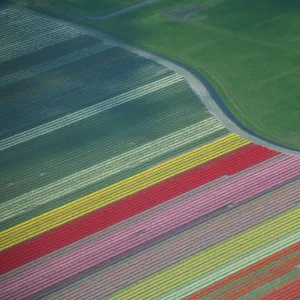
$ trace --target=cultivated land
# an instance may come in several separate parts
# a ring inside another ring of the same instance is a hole
[[[81,196],[135,174],[161,161],[188,150],[228,133],[226,129],[213,118],[192,91],[182,77],[153,62],[84,35],[77,31],[51,21],[15,10],[8,10],[1,11],[1,16],[5,21],[0,30],[1,38],[5,43],[0,60],[0,67],[3,72],[0,83],[2,89],[1,108],[1,116],[0,149],[3,154],[0,158],[1,225],[6,227],[53,208]],[[22,215],[15,208],[13,214],[7,212],[13,204],[18,205]],[[25,44],[21,47],[16,46],[20,41],[20,36],[16,33],[22,28],[21,42]],[[28,202],[27,198],[32,196],[33,202]]]
[[[119,38],[143,48],[176,60],[200,72],[214,87],[227,107],[240,122],[254,132],[281,145],[295,149],[300,150],[300,38],[299,34],[300,20],[300,5],[298,1],[292,0],[285,1],[235,0],[212,1],[206,0],[185,1],[173,0],[161,0],[155,3],[104,21],[96,21],[87,23]],[[45,6],[43,1],[37,1],[37,5],[41,6],[46,12],[59,13],[49,6]],[[85,21],[70,14],[59,14],[78,22]]]
[[[266,296],[270,299],[295,298],[299,274],[300,245],[299,236],[300,156],[284,154],[256,145],[236,134],[230,133],[206,109],[199,100],[212,101],[205,88],[196,89],[194,81],[189,81],[200,97],[194,94],[182,76],[152,61],[110,44],[109,39],[98,40],[85,36],[78,26],[70,27],[28,11],[8,8],[0,10],[0,19],[5,21],[0,30],[0,38],[6,42],[1,46],[0,65],[3,75],[0,79],[1,96],[0,109],[1,130],[0,145],[0,268],[1,282],[0,299],[114,299],[118,300],[179,299],[189,300],[226,294],[229,298]]]

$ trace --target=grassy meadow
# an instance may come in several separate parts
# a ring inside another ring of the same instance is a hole
[[[300,24],[300,3],[296,1],[227,0],[221,1],[176,1],[162,0],[157,3],[106,21],[98,22],[98,26],[103,30],[131,43],[173,59],[193,68],[203,74],[218,92],[222,100],[233,114],[248,128],[263,137],[285,146],[300,150],[300,36],[299,32]]]

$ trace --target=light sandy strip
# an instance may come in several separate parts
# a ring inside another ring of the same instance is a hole
[[[115,46],[113,46],[105,42],[104,42],[79,50],[78,50],[69,54],[59,57],[58,58],[32,67],[22,71],[4,76],[0,80],[0,87],[34,76],[36,76],[41,73],[49,71],[55,68],[61,67],[69,63],[74,62],[106,50]]]
[[[178,299],[182,299],[208,286],[233,274],[238,272],[247,267],[274,254],[275,253],[287,248],[295,243],[299,242],[300,229],[296,229],[296,230],[268,244],[250,252],[235,260],[213,270],[204,275],[199,277],[192,281],[154,299],[161,300]]]
[[[291,184],[280,189],[271,195],[263,196],[217,218],[178,235],[174,238],[162,243],[157,247],[150,248],[123,262],[123,261],[105,271],[98,271],[96,276],[92,276],[91,283],[87,278],[74,284],[74,288],[79,291],[85,290],[93,293],[93,299],[98,299],[117,290],[121,287],[132,283],[147,275],[158,271],[205,248],[210,246],[278,214],[292,208],[300,195],[299,180],[297,185]],[[51,286],[82,271],[98,264],[102,251],[100,242],[97,252],[91,253],[90,246],[73,250],[66,251],[64,255],[59,256],[55,253],[37,262],[33,262],[30,267],[25,266],[16,270],[17,276],[12,276],[13,272],[3,277],[3,288],[0,295],[13,298],[18,296],[23,298],[48,287],[51,291]],[[131,234],[126,237],[120,233],[122,239],[120,248],[123,241],[135,243],[135,239],[139,239],[139,235]],[[146,232],[152,228],[147,227],[144,234],[153,239],[153,234]],[[116,255],[115,251],[111,249],[111,254]],[[109,239],[102,242],[109,244]],[[237,222],[238,226],[231,226]],[[120,250],[125,252],[126,248]],[[164,254],[169,254],[165,258]]]
[[[230,134],[211,143],[162,163],[140,173],[125,179],[110,186],[76,200],[29,220],[8,229],[0,233],[0,244],[1,250],[8,248],[25,240],[33,237],[88,213],[112,203],[148,187],[160,182],[215,158],[235,150],[250,143],[239,136],[234,134]],[[28,201],[34,204],[34,200],[29,196]],[[13,206],[5,211],[15,211]],[[25,205],[26,197],[21,204],[21,206]],[[63,188],[58,185],[57,188]],[[42,202],[44,200],[40,195]]]
[[[211,117],[203,121],[158,139],[154,141],[98,164],[66,177],[53,183],[47,185],[27,193],[1,204],[0,207],[0,221],[6,220],[43,204],[47,203],[60,197],[68,194],[118,173],[122,171],[136,167],[149,160],[195,141],[222,129],[223,127],[215,118]]]
[[[164,78],[140,87],[91,106],[85,108],[75,112],[28,130],[14,135],[0,141],[0,151],[4,150],[19,144],[33,139],[43,135],[54,131],[79,121],[83,120],[92,116],[100,113],[112,108],[123,104],[164,88],[166,87],[184,80],[181,76],[177,74],[173,74]]]

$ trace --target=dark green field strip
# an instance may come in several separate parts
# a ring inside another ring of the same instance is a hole
[[[95,82],[99,82],[97,76],[96,78],[93,76],[98,75],[99,68],[110,68],[112,63],[113,64],[120,62],[127,62],[127,60],[131,62],[151,62],[147,60],[133,55],[119,48],[115,48],[107,49],[100,53],[91,55],[90,57],[86,57],[68,64],[62,65],[62,66],[37,75],[34,74],[28,79],[19,80],[10,84],[7,84],[5,87],[6,96],[14,97],[14,93],[18,93],[29,88],[27,86],[30,81],[37,81],[41,77],[54,73],[56,77],[63,76],[70,77],[71,74],[74,79],[79,79],[84,81],[84,83],[91,81],[95,83]],[[51,66],[52,60],[47,63]],[[92,75],[87,72],[91,69]],[[36,82],[33,82],[32,86],[36,85]],[[158,65],[152,62],[153,66]],[[123,72],[127,71],[125,67]],[[115,72],[117,71],[113,69]]]
[[[200,121],[208,117],[208,112],[199,103],[198,99],[189,88],[186,83],[182,82],[166,88],[104,112],[28,142],[20,144],[10,149],[4,150],[1,158],[0,167],[2,171],[0,175],[1,197],[2,202],[44,185],[48,182],[52,182],[80,170],[101,162],[142,145],[146,143]],[[8,188],[9,183],[16,183],[20,183]],[[47,176],[38,175],[45,172]]]
[[[224,128],[220,130],[194,142],[178,149],[172,150],[168,153],[164,155],[159,156],[155,159],[149,161],[131,169],[124,171],[100,181],[85,188],[80,189],[74,192],[50,202],[21,215],[17,216],[13,218],[0,223],[0,231],[4,230],[21,223],[32,218],[40,215],[48,211],[52,210],[77,199],[84,196],[99,190],[122,180],[135,175],[152,167],[163,161],[179,155],[185,152],[206,144],[222,137],[228,134],[228,130]]]
[[[90,59],[99,59],[99,56],[105,52],[111,50],[107,47],[105,43],[101,42],[95,45],[81,49],[82,50],[73,51],[67,55],[63,55],[43,63],[31,66],[31,67],[9,75],[1,78],[1,82],[4,87],[14,86],[17,90],[22,89],[24,82],[27,83],[28,80],[36,80],[43,75],[48,74],[53,74],[57,75],[59,71],[64,75],[68,74],[69,75],[68,71],[78,72],[81,68],[85,68],[90,67],[91,63]]]
[[[77,50],[80,50],[93,45],[102,43],[101,41],[94,39],[84,35],[79,35],[81,36],[74,37],[68,40],[59,42],[53,45],[47,46],[43,48],[10,60],[4,62],[0,62],[0,67],[2,76],[22,71],[35,65],[41,64],[57,58],[64,55],[71,53]]]
[[[148,95],[134,101],[104,112],[39,138],[30,142],[18,145],[8,150],[5,150],[1,158],[1,165],[8,167],[10,163],[14,176],[10,177],[8,173],[4,174],[8,183],[15,177],[25,170],[16,168],[17,160],[23,165],[26,161],[31,170],[33,167],[32,161],[38,161],[39,157],[43,158],[43,151],[50,154],[57,150],[59,155],[65,156],[60,158],[59,163],[64,162],[68,157],[72,160],[78,156],[81,157],[83,149],[88,150],[84,155],[90,153],[94,147],[97,154],[100,149],[100,154],[97,158],[98,162],[119,154],[153,139],[193,123],[199,121],[202,113],[200,104],[198,104],[195,96],[189,91],[187,86],[182,83],[165,89]],[[130,148],[119,149],[118,144],[124,142],[129,144],[128,140],[132,131],[138,133],[138,137],[132,137],[130,142],[136,143],[134,147],[127,145]],[[39,167],[52,165],[48,159],[42,165],[40,161],[35,163],[38,171]],[[153,128],[147,128],[149,124],[154,124]],[[175,119],[182,114],[181,120]],[[140,125],[144,128],[142,130],[136,125]],[[111,149],[107,145],[111,145],[115,149]],[[144,130],[149,131],[145,136]],[[85,161],[82,165],[87,166]],[[204,118],[209,114],[205,113]],[[29,176],[30,172],[25,175]],[[22,179],[18,176],[18,180]],[[185,101],[182,100],[184,96]]]
[[[97,57],[90,58],[85,69],[83,66],[74,71],[62,69],[61,73],[57,75],[43,74],[38,77],[25,80],[22,85],[24,91],[18,91],[13,95],[9,96],[9,92],[17,83],[8,88],[6,99],[6,103],[2,104],[1,112],[3,122],[1,138],[4,138],[58,118],[78,110],[106,100],[125,92],[127,92],[140,86],[170,75],[171,71],[163,74],[158,73],[164,68],[147,60],[141,60],[127,54],[129,53],[117,48],[106,51]],[[40,90],[38,84],[34,86],[33,82],[41,82]]]
[[[108,50],[84,59],[80,62],[76,61],[68,65],[64,65],[60,68],[43,73],[38,76],[33,76],[28,79],[21,80],[11,84],[7,85],[3,89],[3,98],[0,103],[14,102],[24,100],[24,96],[29,96],[35,93],[40,92],[44,94],[45,92],[54,90],[64,94],[70,89],[82,87],[86,84],[99,83],[99,80],[104,80],[104,76],[108,71],[109,79],[113,74],[122,72],[123,74],[127,72],[129,68],[128,63],[132,64],[132,68],[142,67],[141,63],[151,63],[146,60],[138,59],[129,53],[119,48],[113,48]],[[60,81],[63,86],[58,89],[56,81]],[[123,70],[120,70],[120,63],[124,63]],[[81,86],[74,86],[75,83],[81,83]],[[56,93],[50,96],[57,96]],[[52,64],[50,60],[48,64]],[[152,63],[154,67],[156,65]]]

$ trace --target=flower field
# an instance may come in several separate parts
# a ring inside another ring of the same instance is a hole
[[[0,243],[1,299],[206,299],[292,299],[299,295],[300,229],[300,156],[285,155],[255,144],[228,130],[213,117],[194,93],[183,77],[152,61],[128,52],[104,41],[100,41],[59,23],[9,6],[0,7],[0,16],[6,26],[0,26],[0,38],[5,42],[0,45],[1,90],[0,107]]]

